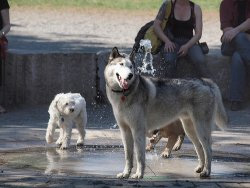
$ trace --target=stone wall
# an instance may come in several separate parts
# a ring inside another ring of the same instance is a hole
[[[56,94],[62,92],[74,92],[81,93],[89,104],[97,102],[107,102],[105,89],[104,70],[108,61],[109,51],[103,51],[96,53],[66,53],[28,54],[8,53],[6,64],[6,75],[5,94],[4,101],[5,105],[12,106],[22,104],[32,105],[49,104]],[[212,50],[206,57],[208,67],[213,79],[219,86],[224,98],[228,97],[230,70],[230,63],[229,58],[222,57],[219,50]],[[192,75],[193,68],[188,62],[182,61],[178,67],[178,71],[180,75]],[[159,70],[160,59],[159,55],[154,57],[154,67]]]
[[[75,92],[80,93],[85,97],[88,102],[94,102],[96,94],[96,55],[93,53],[82,53],[58,54],[60,53],[52,54],[25,54],[9,53],[6,62],[6,68],[5,101],[6,105],[11,105],[26,104],[30,105],[47,104],[52,100],[57,93],[64,92]]]

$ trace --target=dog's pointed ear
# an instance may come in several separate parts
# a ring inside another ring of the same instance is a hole
[[[134,48],[133,47],[131,54],[130,52],[129,58],[132,63],[134,63],[136,53],[136,49]]]
[[[109,60],[112,61],[110,60],[114,59],[118,57],[122,57],[121,56],[119,52],[117,47],[114,47],[112,50],[111,55],[110,53]]]

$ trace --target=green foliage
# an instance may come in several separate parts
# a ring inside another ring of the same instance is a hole
[[[11,6],[39,6],[60,7],[72,7],[93,8],[105,8],[115,9],[136,10],[154,10],[158,9],[163,1],[164,0],[9,0]],[[194,2],[198,3],[204,9],[218,9],[220,1],[222,0],[194,0]]]

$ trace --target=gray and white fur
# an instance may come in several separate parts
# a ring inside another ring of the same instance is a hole
[[[113,112],[120,129],[125,153],[125,167],[123,172],[117,175],[118,178],[129,178],[133,165],[133,152],[135,147],[137,169],[131,178],[143,178],[145,167],[145,145],[147,132],[161,128],[180,118],[186,134],[194,145],[198,157],[199,163],[195,171],[200,174],[201,178],[210,176],[211,170],[212,151],[211,146],[211,132],[212,126],[215,122],[222,129],[227,128],[227,115],[223,105],[220,91],[217,85],[209,79],[192,79],[188,80],[182,79],[166,79],[162,80],[154,78],[144,77],[136,74],[134,70],[133,53],[129,55],[121,54],[115,46],[110,54],[109,61],[104,72],[106,83],[106,88],[107,96],[112,106]]]

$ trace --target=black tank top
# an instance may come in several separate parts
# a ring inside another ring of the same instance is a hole
[[[193,36],[193,31],[195,27],[194,7],[194,3],[190,1],[191,14],[189,19],[186,21],[177,20],[174,15],[174,11],[175,1],[173,5],[173,9],[171,11],[171,31],[175,39],[176,38],[180,38],[191,39]]]

